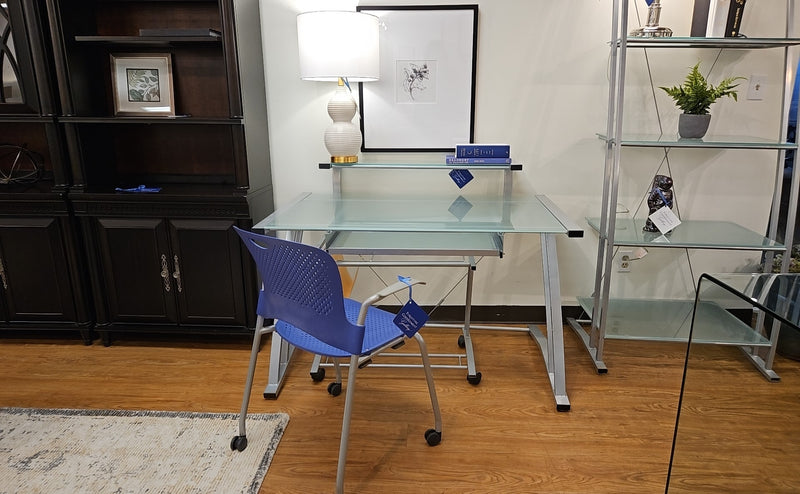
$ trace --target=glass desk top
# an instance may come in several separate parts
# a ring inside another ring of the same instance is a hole
[[[292,203],[278,209],[271,215],[254,225],[254,229],[286,231],[344,231],[498,233],[551,233],[579,237],[583,235],[583,230],[570,220],[545,196],[505,199],[501,198],[429,197],[387,197],[376,198],[354,197],[335,197],[329,194],[304,193]]]

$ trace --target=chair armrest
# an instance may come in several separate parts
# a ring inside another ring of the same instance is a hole
[[[359,313],[357,324],[363,326],[365,321],[368,308],[383,299],[395,293],[403,290],[411,286],[419,284],[425,284],[427,282],[410,278],[409,277],[408,282],[397,282],[388,286],[364,300]]]

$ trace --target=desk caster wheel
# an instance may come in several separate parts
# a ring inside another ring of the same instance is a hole
[[[311,379],[315,382],[320,382],[324,380],[325,376],[325,369],[323,368],[318,368],[318,370],[314,372],[310,372]]]
[[[458,347],[464,349],[466,345],[465,343],[465,339],[463,335],[460,335],[458,338],[457,345],[458,343]]]
[[[441,432],[438,432],[434,429],[430,429],[425,432],[425,438],[429,446],[434,446],[438,445],[441,441]]]
[[[230,445],[231,449],[240,452],[246,449],[247,445],[247,440],[246,436],[236,436],[232,438]]]
[[[481,381],[482,375],[480,372],[476,372],[476,374],[474,375],[469,375],[467,376],[467,380],[470,384],[475,385],[479,384]]]
[[[327,389],[329,393],[333,396],[338,396],[341,394],[342,388],[342,383],[333,382],[329,384]]]

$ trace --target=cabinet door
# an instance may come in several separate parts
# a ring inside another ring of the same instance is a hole
[[[171,271],[172,254],[169,248],[167,229],[163,219],[153,218],[136,219],[118,218],[97,218],[96,225],[101,270],[108,313],[109,323],[177,323],[177,313]]]
[[[234,221],[218,219],[206,220],[175,219],[169,221],[173,256],[170,262],[170,266],[175,283],[181,324],[205,325],[245,326],[246,321],[242,259],[239,238],[232,229]]]
[[[75,321],[75,307],[60,223],[57,218],[0,218],[0,268],[2,272],[0,279],[0,288],[2,292],[0,303],[4,308],[0,310],[8,322],[45,321]]]

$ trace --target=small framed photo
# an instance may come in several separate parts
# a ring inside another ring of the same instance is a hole
[[[380,81],[359,84],[360,112],[363,137],[362,151],[393,152],[453,151],[456,143],[473,143],[478,14],[478,5],[372,6],[359,5],[356,10],[377,16],[382,26],[380,33]]]
[[[121,116],[129,115],[140,116],[175,116],[171,55],[167,53],[151,53],[145,54],[125,53],[123,54],[111,54],[111,71],[114,96],[114,114]]]

